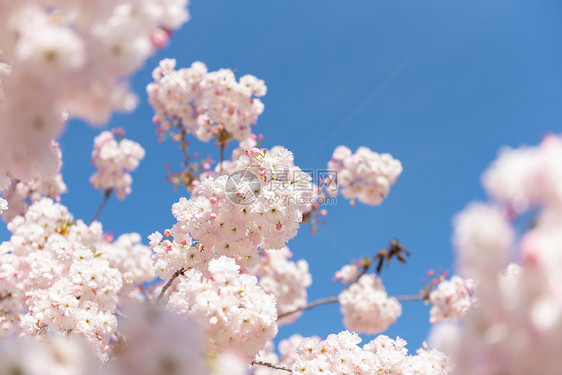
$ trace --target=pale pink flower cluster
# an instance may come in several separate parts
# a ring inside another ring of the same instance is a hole
[[[246,141],[252,134],[251,126],[255,124],[259,115],[264,111],[264,105],[259,98],[266,94],[266,87],[263,81],[251,75],[245,75],[237,81],[234,72],[229,69],[223,69],[213,72],[208,72],[206,65],[201,62],[194,62],[190,68],[175,69],[176,63],[175,59],[163,59],[153,73],[154,82],[147,86],[149,101],[156,113],[154,119],[155,124],[160,126],[159,133],[167,132],[173,126],[180,126],[185,131],[192,134],[201,141],[210,141],[217,133],[218,124],[234,138],[240,142]]]
[[[296,310],[307,305],[307,288],[312,284],[312,277],[309,271],[308,261],[302,259],[297,262],[291,261],[292,255],[291,251],[287,247],[277,250],[264,250],[260,262],[251,269],[250,273],[258,277],[259,281],[258,285],[267,293],[271,294],[276,297],[278,315]],[[278,325],[291,323],[297,320],[303,312],[299,312],[285,317],[278,321]]]
[[[64,125],[63,110],[73,117],[96,123],[105,123],[114,110],[132,110],[136,105],[137,100],[127,87],[128,76],[135,72],[154,51],[166,44],[169,33],[183,24],[189,18],[186,10],[187,0],[161,0],[133,1],[129,0],[85,2],[70,1],[0,1],[0,46],[2,46],[3,60],[11,66],[10,73],[6,75],[7,69],[0,69],[4,97],[0,105],[0,171],[10,173],[13,177],[24,181],[52,172],[56,157],[50,147],[50,142],[59,135]]]
[[[460,260],[461,269],[474,276],[479,304],[475,311],[467,315],[458,335],[454,359],[459,375],[488,375],[501,373],[518,374],[539,373],[549,375],[559,374],[562,362],[559,354],[562,350],[562,296],[559,289],[562,284],[562,177],[562,137],[548,136],[539,146],[512,151],[504,151],[484,175],[484,183],[493,200],[490,204],[471,205],[457,218],[454,238]],[[519,225],[511,225],[508,219],[536,205],[534,225],[526,230]],[[505,266],[513,257],[519,262],[519,266]],[[516,235],[514,228],[519,228],[524,232]]]
[[[459,276],[455,275],[448,280],[444,280],[439,283],[435,289],[431,291],[429,298],[432,305],[430,312],[430,321],[432,324],[444,321],[450,322],[459,320],[463,318],[467,312],[477,306],[477,298],[474,293],[475,289],[475,285],[473,279],[464,279]]]
[[[50,342],[43,342],[29,338],[5,340],[0,347],[0,374],[13,375],[17,374],[24,375],[93,375],[98,373],[96,360],[91,351],[81,340],[70,339],[61,335],[57,335],[52,338]]]
[[[148,236],[149,245],[153,252],[152,258],[154,271],[157,276],[163,280],[170,279],[177,270],[184,269],[194,268],[199,270],[206,274],[208,262],[212,259],[212,254],[207,254],[198,246],[192,243],[191,238],[187,233],[180,237],[171,237],[171,231],[168,229],[163,232],[168,238],[164,240],[162,234],[157,231]]]
[[[517,149],[506,148],[501,151],[499,156],[484,173],[482,177],[482,183],[488,194],[496,201],[509,204],[510,208],[519,213],[526,211],[531,205],[542,204],[550,206],[557,205],[562,205],[562,166],[560,160],[562,160],[562,136],[548,135],[542,142],[539,147],[521,147]]]
[[[110,266],[119,270],[121,274],[123,284],[119,294],[119,303],[125,303],[129,299],[141,301],[145,298],[139,291],[138,286],[144,283],[151,282],[155,277],[152,260],[152,253],[150,248],[141,243],[141,236],[137,233],[127,233],[121,235],[113,242],[105,241],[101,241],[96,244],[96,254],[98,254],[109,262]]]
[[[360,333],[373,334],[379,333],[385,331],[389,326],[395,322],[402,312],[402,308],[399,302],[395,298],[389,297],[380,279],[373,275],[369,274],[365,274],[358,279],[358,281],[342,291],[339,296],[340,309],[344,317],[343,323],[347,329]]]
[[[118,355],[111,359],[104,367],[102,373],[104,375],[125,375],[129,374],[144,375],[162,375],[166,374],[197,375],[210,375],[203,355],[204,351],[204,336],[202,331],[195,320],[190,318],[180,318],[177,314],[161,309],[133,304],[128,306],[124,309],[125,319],[120,320],[119,329]]]
[[[190,199],[182,198],[172,206],[172,213],[178,221],[171,230],[174,238],[186,239],[189,234],[203,246],[206,258],[211,259],[215,253],[234,258],[244,271],[259,261],[258,247],[265,249],[278,249],[284,247],[287,241],[296,235],[307,203],[304,197],[305,192],[301,184],[310,183],[311,177],[293,164],[293,153],[285,149],[278,149],[275,153],[253,148],[236,160],[237,172],[229,176],[225,175],[204,178],[192,192]],[[177,270],[184,265],[178,264]]]
[[[359,147],[355,153],[345,146],[338,146],[334,151],[333,155],[328,164],[328,169],[336,172],[337,178],[337,188],[341,190],[342,195],[346,198],[354,200],[357,199],[363,203],[371,205],[379,205],[388,195],[390,191],[390,187],[395,184],[402,171],[402,166],[399,160],[393,158],[390,154],[386,153],[380,154],[372,151],[366,147]],[[337,193],[337,190],[330,193]]]
[[[509,257],[509,252],[514,240],[514,232],[509,223],[507,213],[499,207],[479,202],[472,202],[459,214],[454,219],[455,231],[453,237],[453,242],[457,250],[457,262],[460,270],[464,275],[473,276],[483,274],[492,275],[505,265]]]
[[[352,265],[344,265],[340,270],[335,273],[333,280],[336,281],[340,281],[344,284],[348,284],[355,281],[360,276],[360,272],[358,266],[354,264]]]
[[[320,374],[331,375],[349,374],[364,375],[378,374],[399,375],[406,374],[411,375],[443,375],[452,374],[452,369],[448,359],[444,354],[435,350],[420,349],[416,355],[409,355],[405,347],[406,341],[399,338],[393,340],[383,334],[361,347],[357,346],[362,340],[357,334],[346,331],[336,334],[329,335],[327,339],[319,342],[317,338],[306,338],[301,341],[297,351],[299,357],[292,367],[292,371],[297,374],[312,375]]]
[[[109,131],[104,131],[94,139],[94,148],[92,152],[92,163],[97,169],[95,173],[90,177],[90,182],[94,188],[104,191],[112,190],[116,192],[118,199],[124,199],[131,191],[132,178],[129,172],[134,170],[138,167],[140,160],[144,158],[145,152],[143,148],[137,142],[127,139],[116,140],[113,133]]]
[[[257,285],[257,277],[240,273],[240,268],[232,259],[223,256],[210,262],[209,267],[210,276],[206,277],[200,272],[194,269],[188,270],[181,276],[168,300],[168,307],[181,315],[192,317],[201,321],[206,331],[208,343],[208,350],[212,355],[226,351],[233,351],[243,356],[250,361],[265,345],[267,341],[273,339],[277,333],[275,297],[267,293]]]
[[[62,154],[57,143],[53,142],[52,147],[58,157],[58,167],[54,174],[47,174],[30,180],[24,181],[16,180],[12,181],[8,188],[2,190],[2,195],[7,199],[8,209],[2,213],[2,220],[8,222],[18,215],[24,215],[30,204],[39,200],[44,197],[51,198],[59,202],[60,195],[67,192],[67,187],[60,172],[62,165]]]
[[[16,334],[39,336],[65,331],[70,337],[79,336],[90,342],[100,356],[107,352],[110,339],[114,333],[117,325],[115,310],[121,298],[126,298],[133,288],[124,289],[122,285],[150,281],[153,276],[149,267],[146,273],[142,271],[143,264],[151,261],[149,248],[130,250],[119,250],[119,244],[108,245],[103,242],[101,225],[96,222],[87,227],[81,220],[74,222],[72,216],[65,207],[47,198],[43,198],[29,207],[24,217],[18,216],[7,225],[13,237],[0,245],[0,312],[0,336],[6,337]],[[136,277],[129,275],[129,267],[135,268]],[[124,251],[121,258],[131,258],[125,262],[115,254]]]

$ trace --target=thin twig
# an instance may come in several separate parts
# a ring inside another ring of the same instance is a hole
[[[184,274],[185,270],[183,268],[181,269],[176,271],[162,289],[155,302],[154,305],[157,306],[160,304],[165,294],[175,280],[175,279]]]
[[[224,160],[224,153],[225,147],[224,143],[221,143],[220,146],[220,157],[219,172],[222,172],[222,168],[223,168],[222,164]]]
[[[287,312],[278,315],[278,320],[290,315],[294,314],[298,312],[306,310],[319,306],[338,302],[338,297],[332,297],[320,300],[311,303],[303,307]]]
[[[399,301],[420,301],[426,299],[421,295],[411,295],[407,296],[397,296],[392,298],[394,298]]]
[[[281,370],[289,372],[292,372],[292,370],[288,368],[272,364],[266,362],[258,361],[253,361],[252,360],[251,365],[257,365],[267,367],[274,369]]]
[[[338,302],[339,301],[338,297],[331,297],[323,299],[311,303],[303,307],[287,312],[278,315],[278,320],[290,315],[319,306]],[[409,295],[405,296],[399,296],[391,297],[399,301],[419,301],[424,300],[423,296],[419,295]]]
[[[111,188],[106,190],[104,194],[104,198],[101,203],[96,212],[90,221],[88,225],[90,225],[95,221],[97,220],[107,202],[115,189]]]

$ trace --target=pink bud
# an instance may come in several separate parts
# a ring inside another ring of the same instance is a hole
[[[258,138],[260,141],[264,139],[264,135],[263,134],[259,134],[258,137]]]
[[[280,222],[276,224],[276,230],[280,230],[282,229],[282,225]]]
[[[163,233],[165,237],[169,237],[171,236],[171,232],[170,229],[168,229],[164,230],[164,233]]]
[[[155,30],[151,36],[151,41],[154,47],[159,48],[163,48],[168,43],[169,37],[169,33],[164,30],[160,28],[159,28]]]
[[[212,220],[216,219],[217,215],[216,213],[212,213],[211,212],[210,217]]]
[[[218,199],[217,197],[213,196],[209,198],[209,202],[212,204],[213,204],[217,203]]]

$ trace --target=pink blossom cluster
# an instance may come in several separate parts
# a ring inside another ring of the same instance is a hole
[[[306,338],[302,340],[297,350],[298,358],[292,366],[293,373],[308,375],[324,374],[328,375],[351,374],[363,375],[379,374],[400,375],[404,374],[421,375],[445,375],[454,373],[446,355],[436,350],[420,349],[416,355],[408,355],[405,340],[398,338],[393,340],[383,334],[361,347],[357,346],[362,340],[357,334],[346,331],[337,334],[329,335],[326,340],[321,341],[317,338]]]
[[[116,140],[113,133],[109,131],[104,131],[94,139],[94,148],[92,152],[92,163],[97,169],[95,173],[90,177],[90,182],[94,188],[104,191],[116,191],[118,199],[124,199],[131,191],[132,178],[129,172],[134,170],[138,167],[140,160],[144,158],[145,152],[141,145],[131,140],[127,139]]]
[[[505,373],[517,375],[538,372],[549,375],[560,373],[560,352],[562,348],[562,296],[560,292],[562,281],[562,198],[562,137],[548,136],[537,146],[502,152],[499,157],[484,174],[484,185],[492,200],[488,203],[471,203],[455,220],[454,242],[456,246],[461,271],[475,279],[479,308],[467,315],[457,335],[454,356],[458,374],[466,375],[475,374],[483,375]],[[522,227],[515,220],[532,208],[535,222],[531,228]],[[511,261],[517,261],[520,266],[505,266]]]
[[[491,198],[508,206],[518,214],[528,210],[532,206],[539,204],[547,206],[557,206],[562,205],[562,190],[560,186],[562,182],[562,169],[560,162],[562,155],[562,136],[548,135],[542,142],[539,147],[524,146],[516,149],[506,148],[502,149],[498,157],[485,172],[482,177],[482,184]]]
[[[237,81],[234,72],[229,69],[223,69],[213,72],[208,72],[206,65],[201,62],[194,62],[190,68],[175,69],[176,63],[175,59],[163,59],[153,73],[154,83],[148,84],[147,89],[150,103],[155,110],[154,123],[159,126],[160,135],[174,127],[179,127],[184,131],[192,134],[201,141],[208,141],[217,135],[219,125],[233,138],[241,142],[247,141],[252,133],[251,126],[255,124],[259,115],[264,111],[264,105],[259,98],[266,94],[266,87],[263,81],[251,75],[244,75]]]
[[[395,298],[389,297],[380,279],[371,274],[364,274],[357,280],[358,281],[342,291],[339,296],[340,309],[344,317],[343,322],[346,328],[359,333],[375,334],[385,331],[389,326],[395,322],[402,312],[402,308],[399,302]]]
[[[116,330],[117,322],[115,311],[117,304],[128,296],[132,288],[122,288],[127,284],[151,281],[153,277],[150,267],[143,273],[143,264],[151,261],[148,247],[118,250],[123,243],[108,245],[103,238],[101,225],[96,222],[87,227],[81,220],[75,222],[66,207],[44,198],[30,206],[25,216],[18,216],[7,225],[12,234],[11,239],[0,244],[0,312],[0,336],[7,337],[18,334],[42,337],[64,331],[71,337],[85,338],[97,351],[101,357],[107,352],[110,339]],[[136,277],[129,276],[129,267],[135,269]],[[124,252],[120,258],[129,258],[125,263],[114,253]]]
[[[248,274],[240,273],[240,267],[230,258],[222,256],[209,262],[209,277],[205,277],[202,273],[194,269],[186,271],[176,284],[175,289],[169,297],[168,308],[184,316],[189,316],[201,322],[206,332],[208,344],[208,353],[213,354],[229,351],[236,352],[250,362],[265,345],[267,341],[273,339],[277,333],[275,297],[258,286],[258,281],[256,277]]]
[[[114,110],[131,110],[136,106],[137,98],[128,90],[127,77],[135,72],[156,49],[165,45],[171,30],[178,28],[189,18],[186,9],[187,0],[149,0],[140,2],[128,0],[87,2],[30,0],[26,1],[0,1],[0,8],[0,41],[3,63],[0,72],[3,93],[0,105],[0,138],[2,142],[0,149],[0,171],[10,173],[13,177],[24,181],[52,172],[56,163],[56,156],[50,148],[50,142],[61,134],[66,117],[62,113],[94,123],[105,123]],[[6,63],[10,65],[10,69],[5,68]]]
[[[386,153],[380,154],[372,151],[366,147],[359,147],[355,153],[345,146],[338,146],[334,151],[331,159],[328,163],[328,169],[336,172],[337,178],[338,189],[341,188],[341,192],[344,197],[352,200],[353,203],[356,198],[363,203],[371,205],[379,205],[388,195],[390,191],[390,187],[395,184],[402,171],[402,166],[399,160],[393,158],[390,154]]]
[[[194,268],[206,273],[208,264],[212,257],[212,255],[202,251],[201,247],[193,243],[191,237],[187,234],[180,237],[172,237],[171,232],[168,228],[163,234],[167,237],[165,240],[163,235],[157,231],[148,236],[149,241],[149,245],[152,250],[153,267],[156,275],[163,280],[170,279],[177,270]]]
[[[465,315],[469,311],[477,306],[478,300],[474,293],[475,289],[475,285],[473,279],[464,279],[459,276],[455,275],[448,280],[444,280],[439,283],[436,288],[431,291],[429,298],[432,305],[430,312],[430,320],[431,324],[443,321],[448,321],[448,322],[461,320]]]
[[[124,375],[128,374],[147,375],[174,374],[197,375],[210,375],[205,362],[205,358],[200,354],[204,352],[204,334],[194,319],[182,319],[176,314],[163,309],[132,304],[125,306],[124,311],[126,318],[121,320],[119,326],[119,339],[115,344],[119,355],[109,360],[102,370],[102,375]]]
[[[296,262],[290,260],[293,255],[287,247],[276,250],[264,250],[259,262],[249,272],[258,277],[259,281],[258,285],[266,292],[275,296],[277,303],[277,311],[278,315],[296,310],[307,305],[307,288],[312,284],[312,277],[309,271],[309,266],[307,261],[302,259]],[[291,323],[298,319],[302,312],[298,312],[287,316],[277,321],[279,325]]]
[[[190,199],[182,198],[172,206],[172,212],[177,221],[171,231],[174,237],[184,239],[189,235],[198,241],[204,249],[204,257],[211,259],[215,253],[233,258],[244,270],[259,262],[258,247],[265,249],[278,249],[284,247],[287,241],[296,235],[307,203],[305,196],[306,184],[310,183],[311,177],[293,164],[293,153],[281,147],[274,152],[253,148],[236,160],[236,172],[230,175],[210,176],[202,179],[200,183],[192,192]]]
[[[2,214],[2,220],[8,222],[18,215],[24,215],[30,204],[39,200],[44,197],[52,198],[58,202],[60,199],[60,195],[67,192],[67,187],[60,172],[62,165],[62,154],[58,144],[53,142],[52,147],[57,155],[59,161],[56,171],[52,174],[47,174],[27,181],[13,180],[10,184],[8,179],[9,186],[2,191],[2,195],[6,198],[8,206]]]
[[[340,281],[344,284],[349,284],[357,280],[360,275],[359,267],[355,264],[349,265],[344,265],[340,270],[336,272],[333,278],[334,281]]]
[[[92,354],[91,350],[82,341],[75,338],[69,338],[62,335],[57,335],[47,342],[26,338],[15,340],[5,340],[0,347],[0,374],[39,375],[94,375],[98,373],[96,359]]]

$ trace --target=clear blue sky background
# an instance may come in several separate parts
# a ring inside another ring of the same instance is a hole
[[[427,269],[450,269],[454,267],[450,241],[452,216],[470,200],[484,197],[478,179],[501,145],[536,144],[546,132],[561,130],[562,49],[562,5],[559,1],[479,0],[408,1],[350,0],[342,1],[312,0],[194,0],[190,7],[193,19],[173,36],[171,45],[149,61],[132,82],[142,101],[134,114],[115,116],[108,126],[125,128],[127,137],[140,142],[148,152],[134,176],[133,193],[123,203],[113,198],[101,217],[105,229],[118,234],[137,230],[144,238],[154,230],[162,230],[175,223],[169,208],[186,190],[174,191],[170,184],[164,182],[166,161],[178,166],[182,156],[174,143],[158,144],[151,121],[153,112],[146,100],[145,87],[151,80],[150,73],[162,57],[175,57],[182,68],[200,59],[212,70],[228,67],[238,70],[239,76],[249,73],[265,80],[268,87],[264,111],[255,130],[265,135],[264,146],[283,145],[294,152],[297,164],[303,168],[324,168],[334,148],[342,143],[353,149],[365,145],[378,152],[389,152],[401,160],[405,171],[381,207],[351,206],[342,197],[334,207],[328,207],[328,223],[313,236],[306,225],[289,245],[296,258],[307,258],[315,281],[309,291],[310,300],[336,295],[341,287],[331,282],[332,274],[345,263],[386,246],[396,236],[413,252],[406,267],[395,263],[383,273],[383,280],[390,294],[417,294]],[[93,139],[100,130],[71,122],[62,140],[65,180],[71,190],[62,200],[78,218],[90,219],[103,195],[89,188],[88,179],[93,170],[89,163]],[[320,307],[305,313],[298,323],[281,329],[280,339],[295,333],[325,336],[343,329],[337,305]],[[405,302],[403,316],[386,334],[405,338],[413,352],[428,333],[428,307],[419,302]],[[403,66],[402,70],[340,131],[336,132],[364,102]],[[192,149],[219,158],[215,148],[194,141]]]

